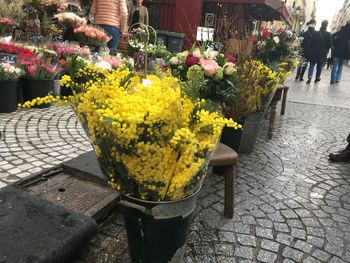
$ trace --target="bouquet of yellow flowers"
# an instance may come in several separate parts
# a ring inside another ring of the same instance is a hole
[[[220,137],[223,126],[227,125],[231,127],[239,128],[238,124],[231,120],[225,119],[215,110],[203,100],[192,100],[184,95],[177,79],[169,76],[162,79],[152,75],[143,80],[133,72],[123,68],[111,71],[104,70],[89,66],[84,69],[80,69],[75,78],[64,76],[61,81],[61,85],[68,86],[74,89],[73,106],[95,149],[102,170],[109,179],[111,187],[138,198],[152,201],[179,200],[191,195],[199,189],[205,176],[208,161]]]

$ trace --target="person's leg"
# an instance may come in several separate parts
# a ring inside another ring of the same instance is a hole
[[[308,79],[307,83],[310,83],[313,75],[314,70],[316,63],[317,62],[310,62],[309,67],[308,75]]]
[[[317,82],[321,80],[321,75],[323,67],[325,63],[322,61],[321,61],[317,62],[317,64],[316,77],[315,82]]]
[[[302,63],[298,66],[297,71],[297,73],[295,79],[296,80],[298,80],[300,76],[302,68]]]
[[[301,81],[305,80],[303,79],[307,66],[307,64],[309,63],[305,62],[302,67],[299,80]]]
[[[336,83],[339,83],[341,79],[343,67],[344,61],[344,59],[339,59],[338,65],[338,69],[337,76],[335,80]]]
[[[120,35],[120,31],[118,27],[107,25],[100,25],[106,32],[111,38],[109,42],[108,41],[107,46],[110,50],[114,50],[117,49],[119,42]]]
[[[339,59],[336,57],[334,57],[333,60],[333,62],[331,74],[331,79],[330,83],[333,84],[335,83],[337,77],[338,71],[338,65]]]

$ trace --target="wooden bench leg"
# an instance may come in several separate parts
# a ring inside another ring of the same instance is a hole
[[[281,115],[284,115],[285,113],[286,105],[287,101],[288,89],[285,89],[283,93],[282,101],[281,110]]]
[[[273,132],[274,126],[276,116],[277,100],[275,103],[274,101],[271,105],[270,119],[269,123],[268,138],[268,139],[272,139]]]
[[[235,175],[236,165],[226,166],[225,179],[225,194],[224,209],[224,213],[225,217],[229,218],[233,218],[234,208],[234,204],[235,184]]]

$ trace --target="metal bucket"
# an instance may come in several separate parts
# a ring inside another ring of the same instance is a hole
[[[247,154],[253,152],[257,138],[259,134],[261,127],[263,123],[263,120],[265,113],[254,113],[247,116],[244,123],[243,133],[242,135],[240,149],[240,153]]]
[[[147,201],[131,197],[132,196],[122,195],[122,199],[120,203],[124,206],[123,211],[128,241],[130,255],[132,263],[179,263],[183,262],[183,257],[185,252],[187,236],[189,232],[189,228],[192,221],[192,215],[195,209],[199,189],[195,194],[182,200],[165,202],[155,202]]]

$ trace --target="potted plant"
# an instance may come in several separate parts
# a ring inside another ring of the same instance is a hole
[[[23,102],[31,101],[35,100],[32,106],[36,106],[41,108],[50,106],[50,102],[47,100],[41,100],[37,101],[37,97],[38,98],[46,97],[53,93],[54,87],[54,81],[58,76],[61,70],[59,63],[53,64],[48,63],[51,60],[45,60],[39,57],[33,57],[22,62],[22,66],[25,68],[26,74],[24,78],[22,78],[22,84]]]
[[[0,112],[3,113],[8,112],[12,112],[16,111],[17,107],[18,100],[19,84],[19,78],[23,75],[23,71],[18,67],[5,63],[0,63],[0,95],[1,93],[0,100]]]
[[[222,118],[220,113],[215,111],[203,100],[193,100],[186,96],[186,92],[182,91],[178,79],[171,77],[159,78],[155,76],[149,76],[143,81],[130,70],[122,68],[101,74],[102,78],[96,78],[96,72],[101,70],[90,66],[79,72],[80,76],[75,79],[95,79],[91,81],[70,83],[75,91],[73,106],[94,147],[102,170],[109,180],[111,187],[120,191],[130,254],[132,262],[158,263],[163,262],[182,262],[188,232],[198,193],[206,173],[207,164],[221,133],[222,127],[226,124],[236,128],[238,125],[232,121]],[[66,78],[63,84],[70,82],[70,78]]]
[[[240,65],[237,71],[241,88],[234,107],[226,107],[224,110],[227,116],[231,116],[238,120],[244,120],[244,126],[240,148],[240,153],[249,153],[253,151],[258,134],[262,125],[263,118],[271,100],[276,90],[278,80],[279,80],[277,73],[261,62],[256,60],[247,60]]]

